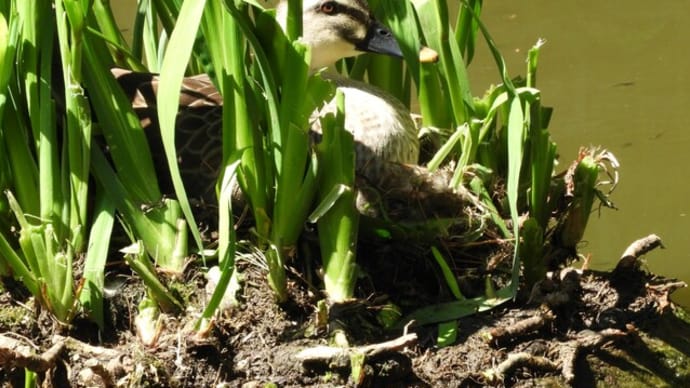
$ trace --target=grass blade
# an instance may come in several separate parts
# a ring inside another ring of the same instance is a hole
[[[461,301],[466,299],[461,292],[455,276],[444,257],[438,250],[435,246],[431,247],[432,254],[441,269],[442,273],[447,285],[456,299]]]
[[[227,288],[235,271],[235,231],[231,224],[232,216],[232,183],[237,168],[240,162],[237,160],[226,168],[222,176],[222,180],[219,203],[221,207],[219,210],[220,217],[219,230],[220,235],[219,240],[219,256],[220,276],[210,299],[196,325],[196,331],[207,331],[211,319],[220,305],[226,293]]]
[[[104,280],[105,265],[108,256],[108,252],[114,221],[115,205],[105,195],[102,188],[98,192],[94,209],[95,219],[91,228],[85,261],[83,275],[85,283],[80,296],[80,301],[84,309],[91,319],[98,324],[99,327],[102,331],[104,327],[103,304]]]
[[[506,187],[513,229],[513,235],[519,242],[519,215],[517,205],[519,194],[519,185],[523,154],[523,143],[525,131],[524,115],[519,97],[513,97],[510,107],[508,122],[508,178]],[[508,287],[514,296],[517,292],[520,271],[519,244],[516,243],[514,251],[512,276],[511,283]]]
[[[200,252],[203,252],[203,245],[184,187],[177,162],[175,142],[175,120],[178,110],[180,89],[187,64],[187,60],[191,55],[196,36],[194,32],[198,31],[206,0],[192,2],[188,1],[183,3],[165,55],[163,60],[158,93],[158,112],[161,135],[168,163],[168,167],[180,206],[190,227],[195,241]]]

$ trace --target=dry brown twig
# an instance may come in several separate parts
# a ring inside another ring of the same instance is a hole
[[[514,371],[518,368],[528,368],[532,370],[551,371],[549,372],[559,371],[564,378],[569,384],[573,382],[575,378],[575,364],[579,355],[583,352],[598,348],[609,342],[628,334],[618,329],[605,329],[599,332],[585,331],[580,333],[572,339],[558,344],[556,350],[558,356],[555,361],[543,356],[539,356],[526,352],[520,352],[510,353],[505,360],[494,367],[486,370],[481,373],[481,378],[488,384],[495,384],[503,382],[506,376]]]
[[[397,352],[409,346],[416,344],[418,336],[414,333],[404,335],[392,340],[380,343],[362,346],[348,348],[329,346],[318,346],[305,349],[296,354],[295,358],[303,363],[323,363],[327,364],[336,359],[349,356],[355,354],[360,354],[368,358],[387,353]]]
[[[568,383],[572,383],[575,378],[575,369],[577,358],[583,351],[589,351],[601,347],[606,343],[627,335],[626,332],[616,329],[609,328],[597,332],[585,331],[580,333],[573,339],[561,345],[559,350],[562,375]]]
[[[22,340],[13,338],[4,334],[0,334],[0,367],[7,370],[14,368],[25,368],[32,371],[40,373],[50,369],[54,366],[65,347],[65,343],[62,341],[54,343],[50,348],[41,354],[37,354],[33,346],[28,344]]]
[[[639,264],[639,258],[650,251],[658,247],[664,248],[660,237],[654,234],[651,234],[635,241],[627,247],[620,259],[616,267],[615,271],[636,268]]]
[[[536,356],[526,352],[510,353],[507,358],[496,366],[487,370],[482,373],[482,377],[487,384],[496,384],[504,381],[505,376],[519,367],[527,367],[531,369],[534,369],[550,371],[556,371],[559,369],[559,365],[545,357],[541,356]]]
[[[487,336],[487,341],[494,345],[498,345],[503,342],[513,339],[538,330],[542,328],[554,320],[555,316],[549,308],[545,307],[540,309],[538,314],[516,322],[508,326],[496,327],[488,331]]]

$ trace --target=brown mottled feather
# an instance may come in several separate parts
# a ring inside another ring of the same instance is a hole
[[[180,107],[176,124],[176,146],[180,171],[189,197],[209,203],[215,203],[214,187],[218,174],[218,170],[222,162],[222,141],[220,132],[222,109],[222,98],[210,80],[206,75],[184,78],[180,98]],[[157,119],[157,100],[158,76],[150,73],[138,73],[121,69],[112,69],[113,73],[128,97],[145,130],[156,168],[161,173],[160,178],[161,189],[168,195],[174,192],[170,177],[162,172],[167,171],[167,162],[164,152]]]
[[[353,133],[356,144],[356,171],[358,176],[372,182],[379,180],[388,163],[413,164],[417,162],[419,151],[416,127],[407,110],[402,104],[378,89],[366,84],[337,77],[332,77],[346,95],[346,129]],[[207,202],[214,202],[213,190],[218,174],[218,169],[222,161],[221,117],[222,101],[220,94],[206,75],[184,78],[181,91],[180,106],[176,126],[176,143],[180,170],[190,197],[202,199]],[[156,96],[159,76],[114,68],[113,73],[130,99],[147,133],[155,163],[161,171],[166,171],[167,162],[164,155],[158,127],[156,108]],[[323,109],[312,116],[312,129],[316,134],[321,132],[318,116],[335,110],[335,104],[332,100]],[[163,190],[172,194],[172,185],[169,177],[164,176],[161,183]]]

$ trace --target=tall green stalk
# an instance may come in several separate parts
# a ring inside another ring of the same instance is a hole
[[[330,204],[328,210],[319,218],[317,223],[324,270],[324,286],[329,299],[333,302],[343,302],[353,297],[357,273],[356,252],[359,216],[355,206],[354,170],[355,166],[354,141],[352,134],[344,129],[345,110],[344,95],[339,91],[336,95],[336,114],[322,117],[323,138],[318,147],[320,173],[319,186],[319,197],[322,202],[326,200]],[[335,191],[340,195],[332,196]]]
[[[10,14],[10,24],[22,25],[21,31],[17,30],[17,63],[22,64],[14,69],[21,84],[9,85],[4,81],[4,95],[10,94],[15,105],[9,110],[8,99],[3,100],[2,111],[11,114],[4,117],[2,122],[18,124],[12,128],[3,125],[5,149],[15,146],[10,157],[13,162],[24,162],[13,172],[14,182],[6,193],[9,206],[19,225],[18,252],[13,249],[3,229],[1,240],[2,256],[43,306],[47,308],[62,323],[68,324],[76,312],[79,287],[74,284],[72,262],[84,250],[84,236],[88,233],[87,215],[89,144],[91,136],[88,110],[80,84],[82,20],[79,4],[71,4],[67,12],[62,2],[56,1],[54,11],[50,3],[25,1]],[[63,64],[63,76],[67,79],[64,90],[64,102],[67,115],[65,120],[61,147],[58,135],[58,119],[55,102],[52,97],[53,89],[60,90],[53,82],[52,62],[54,35],[57,29],[58,47]],[[11,192],[14,187],[21,194],[18,201]],[[25,122],[20,117],[25,109],[30,121]],[[25,176],[17,175],[19,171],[27,168],[30,172]],[[26,192],[38,189],[38,197]]]

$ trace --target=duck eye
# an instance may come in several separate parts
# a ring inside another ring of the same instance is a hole
[[[322,3],[320,7],[320,11],[326,14],[330,15],[335,14],[337,9],[337,5],[336,2],[332,1],[328,1],[323,3]]]

